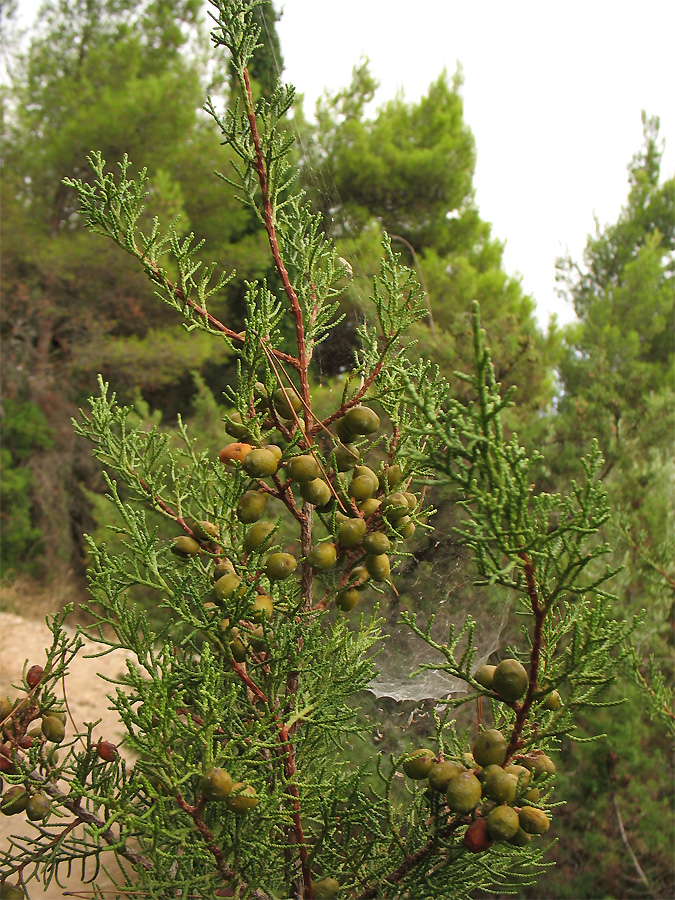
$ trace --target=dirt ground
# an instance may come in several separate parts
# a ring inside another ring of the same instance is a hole
[[[105,695],[115,692],[113,687],[97,675],[116,678],[126,671],[126,652],[116,651],[104,657],[93,659],[84,659],[86,652],[100,652],[100,645],[89,644],[74,660],[67,680],[68,704],[77,725],[102,719],[93,734],[116,743],[122,738],[123,730],[115,712],[109,709],[110,702]],[[20,682],[24,660],[28,660],[29,665],[42,664],[45,658],[45,648],[52,645],[52,636],[44,621],[24,618],[14,613],[0,612],[0,696],[16,697],[19,692],[11,684]],[[65,891],[76,892],[75,896],[85,898],[94,896],[90,886],[83,883],[79,871],[67,877],[60,878],[63,889],[54,883],[46,890],[34,880],[28,886],[29,898],[59,898],[73,895]],[[8,847],[10,834],[30,834],[30,825],[22,814],[13,817],[0,816],[0,851]],[[98,879],[98,883],[106,890],[106,898],[126,896],[117,892],[107,880]],[[68,721],[66,737],[72,732],[72,723]],[[106,863],[115,868],[112,853]],[[69,630],[72,635],[74,627]]]

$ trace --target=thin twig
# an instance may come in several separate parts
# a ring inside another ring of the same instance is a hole
[[[516,712],[516,719],[507,749],[506,763],[523,743],[520,738],[537,690],[540,659],[543,641],[543,625],[546,612],[540,601],[535,574],[535,568],[527,553],[523,551],[517,554],[523,562],[527,586],[527,590],[535,622],[530,655],[529,677],[527,691],[522,703],[512,705]]]
[[[425,845],[403,860],[401,864],[388,875],[382,878],[375,884],[363,891],[355,900],[371,900],[377,896],[381,886],[388,884],[394,885],[401,881],[404,877],[424,860],[433,851],[438,849],[438,838],[447,839],[459,827],[468,820],[464,817],[456,817],[450,821],[446,827],[442,829],[439,836],[431,839]]]
[[[616,814],[622,841],[631,859],[640,879],[647,889],[651,889],[650,883],[641,867],[637,858],[631,846],[626,834],[618,804],[616,795],[614,792],[612,796],[613,804]],[[656,894],[651,895],[656,899]]]

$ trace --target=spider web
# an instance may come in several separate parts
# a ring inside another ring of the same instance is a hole
[[[411,675],[422,666],[441,665],[445,660],[439,653],[415,635],[401,619],[402,606],[417,614],[417,625],[424,629],[433,615],[430,637],[441,645],[448,640],[451,625],[458,634],[469,615],[480,624],[473,635],[474,667],[483,664],[499,645],[500,635],[508,616],[509,604],[474,585],[469,576],[472,564],[456,545],[432,542],[433,559],[422,566],[417,565],[394,578],[399,595],[381,609],[385,620],[383,628],[384,639],[381,652],[377,659],[379,674],[369,683],[369,690],[377,697],[390,697],[397,701],[408,700],[440,699],[449,695],[467,692],[468,688],[465,682],[442,671],[431,669]]]

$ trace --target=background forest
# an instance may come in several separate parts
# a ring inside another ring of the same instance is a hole
[[[87,561],[83,531],[110,541],[103,480],[69,421],[93,390],[98,372],[140,416],[173,431],[178,411],[205,445],[216,453],[223,442],[223,389],[233,381],[234,365],[221,345],[196,332],[187,344],[181,319],[156,299],[141,271],[107,242],[85,231],[63,177],[87,179],[86,154],[99,147],[110,168],[124,156],[148,166],[153,187],[146,209],[204,237],[210,254],[238,272],[211,307],[233,329],[241,327],[246,280],[275,279],[256,222],[211,175],[228,167],[218,135],[201,110],[206,93],[233,104],[237,93],[213,64],[202,0],[48,0],[22,55],[10,56],[3,94],[2,267],[1,548],[3,607],[27,598],[83,596]],[[578,322],[542,331],[534,316],[535,303],[502,268],[502,246],[478,212],[473,189],[476,144],[463,114],[460,79],[439,78],[417,104],[395,99],[368,116],[376,75],[361,65],[344,91],[322,99],[311,123],[298,107],[288,129],[296,133],[303,184],[356,276],[343,302],[346,319],[314,360],[318,396],[340,389],[341,375],[351,362],[368,282],[377,264],[381,230],[386,228],[405,262],[415,267],[429,296],[429,320],[417,327],[409,353],[433,356],[447,376],[468,366],[471,300],[478,299],[499,382],[519,386],[509,426],[526,446],[541,450],[537,490],[562,490],[596,435],[605,459],[604,480],[615,518],[604,535],[621,570],[610,587],[620,598],[619,617],[646,610],[638,647],[645,682],[673,684],[675,556],[673,533],[673,355],[675,252],[675,180],[662,177],[658,119],[644,117],[644,141],[629,164],[626,202],[619,219],[589,236],[583,259],[558,261],[559,290],[573,303]],[[673,759],[665,723],[673,714],[639,684],[625,680],[615,698],[624,705],[596,709],[586,734],[607,734],[595,743],[567,746],[562,754],[561,795],[568,800],[553,822],[559,840],[548,856],[559,864],[546,875],[547,897],[673,897]],[[420,537],[405,571],[394,613],[431,603],[440,579],[452,581],[459,611],[483,609],[483,598],[472,584],[471,563],[453,541],[454,497],[438,495],[433,546]],[[424,703],[391,685],[363,702],[378,723],[372,740],[382,748],[395,743],[397,719],[414,715],[424,729]],[[266,49],[253,72],[258,93],[270,92],[283,66],[273,13],[264,8]],[[501,609],[484,608],[495,621],[493,646],[482,648],[494,663],[517,630],[504,595]],[[7,38],[13,28],[12,5],[5,3]]]

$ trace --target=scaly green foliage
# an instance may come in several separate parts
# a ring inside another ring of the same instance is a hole
[[[350,273],[293,182],[285,122],[293,92],[279,88],[266,100],[253,100],[248,69],[260,35],[255,0],[218,0],[214,42],[227,49],[243,101],[223,116],[208,106],[238,160],[226,177],[261,223],[281,287],[275,292],[264,281],[248,283],[244,330],[232,329],[207,310],[207,303],[231,278],[202,261],[202,243],[156,221],[148,232],[140,225],[146,175],[133,180],[125,157],[116,178],[105,170],[100,153],[91,154],[93,181],[71,180],[88,224],[138,259],[164,302],[183,316],[188,331],[200,330],[238,355],[238,381],[224,429],[236,438],[216,458],[199,449],[179,419],[180,447],[156,426],[144,429],[104,383],[74,426],[104,465],[119,541],[111,550],[89,539],[92,629],[103,653],[120,646],[132,654],[112,700],[126,729],[123,752],[96,738],[96,722],[65,736],[55,715],[27,740],[27,729],[47,712],[60,713],[52,691],[79,645],[64,639],[61,618],[53,620],[54,643],[41,670],[27,669],[17,702],[2,702],[4,813],[18,816],[18,794],[47,792],[50,815],[0,860],[3,893],[36,877],[49,883],[63,867],[91,856],[103,865],[105,849],[131,864],[133,877],[118,887],[119,895],[241,897],[467,898],[477,889],[513,891],[534,881],[543,868],[545,847],[527,835],[548,830],[555,765],[544,752],[574,735],[577,712],[595,706],[624,656],[634,624],[612,621],[603,584],[609,573],[587,575],[589,564],[607,552],[597,535],[608,516],[594,450],[570,496],[533,494],[525,452],[502,432],[501,414],[511,400],[500,395],[476,310],[473,315],[475,374],[466,378],[470,400],[456,401],[432,364],[403,357],[403,333],[427,314],[424,293],[384,237],[381,266],[372,288],[372,325],[360,329],[361,347],[338,404],[326,415],[315,409],[308,375],[313,353],[340,316],[335,302]],[[493,729],[471,733],[451,719],[454,698],[437,698],[435,746],[355,767],[344,742],[362,732],[351,702],[374,676],[381,624],[373,593],[385,604],[395,591],[395,570],[416,527],[428,527],[422,485],[433,478],[460,488],[465,517],[456,534],[474,552],[480,579],[513,592],[523,604],[525,644],[490,680],[472,670],[474,622],[438,643],[409,616],[401,617],[413,634],[439,652],[438,667],[465,681],[474,691],[469,699],[490,701]],[[140,587],[170,614],[156,632],[133,598]],[[453,762],[447,793],[424,782],[433,763]],[[148,509],[171,522],[177,536],[170,544],[149,521]],[[279,328],[283,315],[293,323],[294,343]],[[504,788],[490,788],[488,764]],[[74,836],[71,816],[84,827],[84,837]]]

